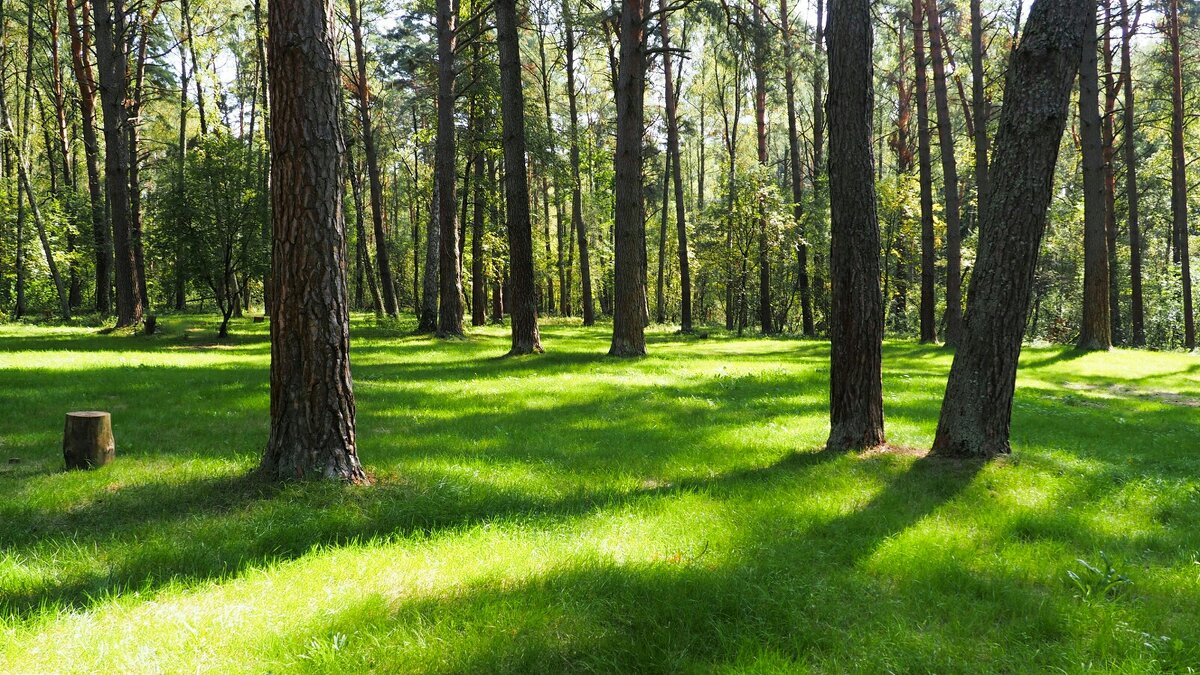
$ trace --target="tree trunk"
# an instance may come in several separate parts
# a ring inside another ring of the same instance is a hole
[[[986,198],[989,182],[988,152],[989,148],[988,132],[989,104],[986,97],[985,82],[983,34],[983,19],[981,5],[981,0],[970,0],[971,28],[972,92],[973,103],[976,193],[976,208],[978,212]]]
[[[658,241],[656,303],[655,322],[660,324],[665,322],[665,268],[667,233],[670,205],[671,170],[672,162],[670,152],[664,154],[664,164],[662,178],[662,206],[659,213],[660,219],[660,224]]]
[[[1067,120],[1073,82],[1079,66],[1087,19],[1096,4],[1085,0],[1034,3],[1019,47],[1015,50],[1009,70],[991,170],[991,192],[981,214],[981,228],[988,233],[981,241],[973,276],[963,337],[954,357],[933,448],[940,455],[967,457],[989,457],[1010,452],[1009,434],[1018,358],[1028,315],[1038,251],[1045,228],[1059,146]]]
[[[587,225],[583,218],[582,205],[582,186],[580,174],[580,158],[575,53],[575,33],[568,1],[564,0],[563,8],[567,86],[570,120],[570,160],[572,175],[572,194],[571,199],[572,227],[578,240],[584,326],[592,326],[595,322],[595,316]]]
[[[441,249],[441,242],[439,181],[436,177],[438,170],[436,166],[426,236],[426,251],[422,290],[422,305],[418,325],[418,332],[434,333],[438,327],[439,256]]]
[[[477,145],[474,166],[475,175],[472,232],[472,326],[486,326],[487,318],[487,297],[484,267],[483,241],[486,203],[485,178],[485,158],[481,143]]]
[[[369,182],[372,219],[375,242],[375,261],[378,269],[384,310],[390,318],[398,315],[397,305],[387,245],[384,217],[383,190],[371,111],[371,101],[362,31],[362,19],[357,0],[349,0],[350,18],[355,55],[357,75],[356,91],[359,105],[359,115]],[[372,292],[377,295],[378,289],[372,280]]]
[[[521,77],[520,44],[518,40],[516,0],[498,0],[495,4],[499,60],[506,203],[506,216],[510,258],[511,290],[509,299],[512,338],[510,356],[543,352],[538,326],[534,276],[532,230],[529,209],[529,190],[525,163],[526,151],[524,100]]]
[[[829,71],[828,115],[839,122],[830,127],[829,175],[831,219],[830,275],[832,290],[830,326],[831,346],[831,431],[826,447],[835,450],[870,448],[885,443],[881,375],[883,311],[879,285],[879,240],[872,153],[873,109],[874,101],[870,0],[838,0],[831,4],[828,29]]]
[[[788,136],[791,179],[793,220],[799,234],[796,246],[797,266],[797,284],[800,296],[803,335],[811,337],[815,335],[808,267],[808,246],[806,238],[803,207],[803,188],[795,96],[796,80],[794,72],[795,60],[795,52],[789,22],[789,10],[787,0],[780,0],[780,14],[785,53],[785,83],[788,123]],[[700,142],[703,143],[703,134]]]
[[[681,331],[689,334],[692,330],[691,279],[688,252],[684,191],[681,168],[681,157],[678,126],[677,96],[672,69],[672,55],[670,49],[670,35],[666,0],[660,0],[660,28],[662,39],[667,140],[668,154],[671,158],[672,174],[674,186],[675,213],[680,274],[681,314]]]
[[[934,77],[935,103],[938,121],[939,143],[943,173],[944,213],[946,224],[946,306],[945,317],[946,343],[951,346],[957,345],[962,329],[961,264],[961,237],[960,206],[957,165],[954,152],[953,125],[950,117],[948,89],[943,56],[944,51],[942,30],[936,0],[926,0],[926,12],[930,36],[930,47]]]
[[[915,86],[918,116],[918,163],[920,190],[921,228],[921,295],[919,311],[920,323],[920,342],[928,344],[937,342],[935,269],[936,261],[932,190],[932,167],[928,101],[927,67],[925,51],[924,0],[913,0],[914,55],[916,78]]]
[[[1114,25],[1111,0],[1103,0],[1102,5],[1104,13],[1103,38],[1102,42],[1104,106],[1102,120],[1102,150],[1104,186],[1105,230],[1108,266],[1110,331],[1113,344],[1122,344],[1124,339],[1121,316],[1117,241],[1118,237],[1116,214],[1116,180],[1114,164],[1115,146],[1115,113],[1120,87],[1114,72],[1114,55],[1112,49],[1112,36]]]
[[[324,478],[363,484],[368,481],[356,454],[355,407],[349,359],[348,295],[345,274],[346,239],[342,207],[343,182],[342,141],[338,110],[341,93],[333,0],[272,0],[269,7],[269,82],[271,101],[271,178],[273,253],[271,320],[271,432],[259,471],[274,480]]]
[[[1108,251],[1106,241],[1105,188],[1105,174],[1099,106],[1097,50],[1098,34],[1096,14],[1093,10],[1088,16],[1079,70],[1079,117],[1083,178],[1084,206],[1084,282],[1082,304],[1083,313],[1078,348],[1085,350],[1107,350],[1111,348]]]
[[[361,278],[364,277],[372,298],[372,309],[377,317],[384,317],[385,307],[370,259],[368,237],[366,231],[364,213],[365,209],[360,168],[356,162],[353,153],[353,143],[348,143],[346,150],[346,163],[348,168],[355,210],[356,250],[360,275],[359,293],[360,299],[362,286]]]
[[[614,271],[615,291],[613,311],[613,332],[609,354],[615,356],[640,356],[646,353],[644,332],[646,304],[644,271],[645,253],[644,210],[641,186],[645,58],[643,0],[621,0],[619,23],[620,57],[615,85],[616,105],[616,145],[614,163],[615,220],[614,229],[615,267]]]
[[[1183,295],[1184,345],[1188,351],[1196,348],[1190,263],[1186,170],[1187,164],[1184,149],[1184,104],[1181,43],[1181,20],[1178,0],[1170,0],[1168,7],[1168,37],[1171,53],[1172,103],[1173,107],[1171,140],[1172,152],[1172,177],[1171,186],[1172,224],[1175,240],[1176,257],[1181,266],[1182,291]]]
[[[129,172],[127,86],[129,81],[127,63],[121,48],[126,37],[124,0],[97,0],[92,0],[96,30],[96,53],[99,72],[99,85],[104,121],[106,179],[105,184],[111,216],[115,257],[115,273],[117,304],[117,327],[135,326],[141,319],[143,310],[132,240]]]
[[[766,119],[767,89],[766,85],[767,49],[765,30],[767,29],[765,15],[761,5],[756,3],[754,14],[756,26],[754,48],[754,109],[756,126],[757,156],[759,165],[766,168],[769,162],[768,151]],[[770,279],[770,254],[768,235],[768,223],[765,210],[760,212],[758,227],[759,319],[761,329],[764,334],[774,334]]]
[[[458,250],[458,229],[456,221],[456,160],[455,121],[455,73],[454,54],[456,46],[457,4],[456,0],[437,0],[438,68],[438,96],[436,149],[440,240],[439,304],[437,334],[440,338],[463,336],[463,299]]]
[[[1139,200],[1137,170],[1135,98],[1132,80],[1131,51],[1132,34],[1136,27],[1131,22],[1128,0],[1121,0],[1121,20],[1122,32],[1121,55],[1121,74],[1123,85],[1123,141],[1126,178],[1127,224],[1129,235],[1132,345],[1138,347],[1145,346],[1144,309],[1142,286],[1142,241],[1139,219]]]
[[[72,66],[79,89],[79,110],[84,149],[95,260],[95,307],[102,314],[107,314],[111,308],[112,264],[113,253],[111,232],[106,214],[106,206],[101,186],[99,163],[100,152],[96,126],[95,94],[96,86],[90,61],[91,47],[91,20],[87,0],[82,0],[78,6],[75,0],[66,0],[65,4],[71,36]]]

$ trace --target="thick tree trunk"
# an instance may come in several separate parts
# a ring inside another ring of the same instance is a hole
[[[538,326],[534,279],[532,230],[529,209],[529,190],[525,165],[526,151],[524,100],[521,77],[520,44],[518,40],[516,0],[498,0],[495,4],[498,42],[505,181],[507,226],[510,258],[511,290],[509,301],[512,336],[510,355],[519,355],[543,352]]]
[[[916,78],[915,88],[918,117],[918,162],[920,193],[921,231],[921,294],[919,311],[920,341],[927,344],[937,342],[935,268],[936,260],[932,189],[932,168],[926,55],[925,51],[924,0],[913,0],[914,55]]]
[[[66,0],[65,4],[71,36],[72,66],[79,89],[79,110],[84,149],[95,260],[95,307],[100,313],[107,314],[111,308],[112,264],[113,253],[111,232],[106,214],[106,206],[101,185],[99,165],[100,150],[96,127],[95,95],[96,87],[90,60],[91,48],[91,19],[87,0],[78,5],[75,0]]]
[[[644,332],[646,313],[644,208],[641,182],[645,60],[643,0],[621,0],[619,23],[620,57],[615,85],[616,103],[616,145],[614,161],[615,222],[614,226],[615,262],[614,277],[615,285],[613,334],[609,354],[615,356],[640,356],[646,353]]]
[[[583,326],[592,326],[595,322],[595,312],[592,285],[587,224],[584,220],[582,206],[582,185],[580,173],[580,159],[579,138],[575,51],[575,31],[572,22],[572,14],[567,1],[563,2],[567,87],[570,121],[570,160],[572,177],[571,213],[572,227],[578,240],[583,319]]]
[[[458,249],[458,227],[456,221],[456,160],[455,121],[455,70],[454,55],[456,46],[457,4],[456,0],[437,0],[438,68],[438,85],[437,136],[436,142],[440,240],[439,301],[437,333],[439,337],[457,337],[463,335],[463,299]]]
[[[1132,344],[1136,347],[1145,346],[1144,307],[1142,287],[1142,241],[1139,217],[1139,189],[1137,168],[1135,99],[1132,78],[1132,65],[1131,52],[1132,34],[1136,27],[1132,25],[1128,0],[1121,0],[1121,24],[1122,28],[1121,67],[1123,86],[1123,147],[1126,178],[1127,224],[1129,234]]]
[[[830,255],[832,294],[830,325],[831,347],[831,431],[826,447],[836,450],[871,448],[885,443],[881,375],[883,311],[879,285],[879,240],[872,153],[873,108],[874,104],[871,17],[870,0],[836,0],[831,4],[828,31],[829,63],[829,119],[839,121],[830,127],[829,179],[831,215],[831,244]]]
[[[126,37],[124,0],[96,0],[92,0],[96,30],[96,54],[99,73],[99,87],[104,120],[105,152],[105,185],[111,217],[115,258],[115,281],[117,301],[117,327],[135,326],[142,318],[143,309],[140,294],[132,231],[129,174],[127,89],[129,80],[127,63],[122,47]]]
[[[991,192],[981,216],[981,228],[988,233],[981,241],[971,287],[964,333],[952,365],[933,448],[936,453],[949,456],[987,457],[1010,452],[1009,435],[1017,365],[1027,320],[1038,253],[1046,221],[1061,137],[1066,125],[1074,79],[1079,65],[1087,18],[1096,6],[1088,0],[1041,0],[1033,5],[1020,45],[1014,52],[1009,70],[991,170]]]
[[[666,0],[660,0],[660,29],[662,38],[666,121],[667,131],[667,147],[671,160],[674,189],[675,213],[680,279],[681,316],[681,331],[689,334],[692,330],[692,316],[691,277],[689,259],[684,194],[681,166],[681,155],[678,125],[677,92],[672,69],[672,59]]]
[[[1098,35],[1096,14],[1093,10],[1088,16],[1079,70],[1079,122],[1082,159],[1084,203],[1084,282],[1082,304],[1082,320],[1078,346],[1082,350],[1108,350],[1112,347],[1110,317],[1108,252],[1106,240],[1105,189],[1105,173],[1099,105],[1097,49]]]
[[[1168,37],[1171,53],[1172,105],[1173,110],[1171,139],[1172,151],[1172,188],[1171,192],[1172,224],[1175,240],[1176,257],[1181,266],[1184,330],[1184,347],[1192,351],[1196,346],[1190,262],[1186,167],[1187,161],[1184,150],[1184,104],[1181,41],[1181,24],[1179,0],[1170,0],[1168,7]]]
[[[957,164],[954,152],[953,126],[950,116],[948,88],[943,55],[945,50],[937,4],[937,0],[926,0],[926,14],[928,22],[934,79],[935,104],[937,114],[941,162],[943,171],[944,215],[946,223],[946,290],[945,337],[947,345],[956,346],[961,335],[962,327],[960,203]]]
[[[271,185],[273,236],[273,258],[271,318],[271,430],[260,471],[275,480],[325,478],[357,483],[368,482],[356,452],[355,407],[349,360],[348,294],[345,273],[346,238],[342,208],[343,176],[341,128],[338,117],[341,84],[335,37],[337,31],[333,0],[272,0],[269,7],[269,81],[271,100]]]
[[[354,45],[357,75],[356,92],[358,97],[359,113],[369,184],[372,220],[375,242],[375,261],[378,268],[382,292],[383,308],[387,315],[394,318],[398,315],[398,311],[387,245],[384,217],[383,191],[377,149],[374,135],[370,96],[362,31],[362,19],[357,0],[349,0],[350,20]],[[379,290],[372,281],[373,294]]]

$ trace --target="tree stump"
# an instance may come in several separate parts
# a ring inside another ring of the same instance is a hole
[[[257,315],[252,318],[253,323],[261,323],[265,322],[265,316],[259,315]]]
[[[147,315],[144,319],[144,333],[147,335],[153,335],[156,333],[157,325],[157,319],[156,315]]]
[[[88,469],[95,468],[111,463],[115,457],[115,444],[112,432],[110,413],[98,411],[69,412],[66,416],[63,441],[63,451],[67,469]]]

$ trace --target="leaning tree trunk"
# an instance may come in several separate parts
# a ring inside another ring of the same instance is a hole
[[[368,482],[356,453],[355,406],[349,360],[349,328],[345,254],[347,245],[342,208],[343,148],[338,111],[341,94],[333,0],[272,0],[269,6],[269,82],[271,101],[271,186],[273,237],[273,258],[271,318],[271,431],[260,472],[273,479],[329,478],[358,483]]]
[[[935,265],[936,261],[932,190],[932,168],[926,55],[925,51],[924,0],[913,0],[914,57],[916,77],[915,89],[918,117],[918,163],[920,194],[921,232],[921,294],[919,310],[920,338],[921,343],[933,343],[937,342]]]
[[[1084,280],[1082,304],[1083,313],[1078,348],[1085,350],[1108,350],[1112,347],[1109,296],[1109,271],[1106,235],[1104,162],[1099,107],[1097,47],[1098,35],[1096,13],[1089,12],[1080,63],[1079,76],[1079,122],[1082,156],[1084,203]]]
[[[458,229],[456,221],[456,204],[455,77],[456,22],[457,3],[452,0],[437,0],[438,68],[438,83],[437,136],[436,141],[439,227],[440,231],[439,280],[440,289],[437,333],[439,337],[463,336],[463,299],[458,248]]]
[[[949,108],[949,95],[943,55],[945,51],[944,42],[936,0],[926,0],[926,17],[928,22],[934,81],[935,102],[938,124],[940,156],[943,171],[944,215],[946,223],[946,289],[945,338],[948,345],[957,345],[962,328],[960,198],[959,194],[957,165],[954,152],[953,128]]]
[[[518,355],[543,352],[538,327],[534,276],[532,230],[529,208],[529,192],[526,165],[526,150],[524,104],[521,77],[520,47],[517,30],[516,0],[499,0],[495,3],[499,60],[505,183],[505,201],[510,260],[511,287],[509,299],[512,337],[510,355]]]
[[[871,14],[869,0],[836,0],[831,4],[828,29],[829,69],[828,116],[838,122],[830,127],[829,178],[831,219],[830,277],[832,290],[830,325],[831,349],[831,431],[826,447],[836,450],[870,448],[885,443],[881,375],[883,318],[879,262],[880,241],[877,217],[871,143],[874,107]]]
[[[1059,146],[1067,120],[1073,82],[1079,66],[1088,14],[1096,9],[1090,0],[1039,0],[1033,6],[1019,47],[1015,50],[1009,70],[991,170],[991,190],[981,215],[980,227],[986,232],[977,256],[963,336],[952,365],[933,448],[936,453],[949,456],[987,457],[1010,452],[1009,435],[1017,365],[1028,314],[1038,251],[1045,228]]]
[[[143,311],[132,238],[129,172],[127,88],[129,79],[127,61],[123,52],[125,10],[122,0],[93,0],[96,34],[96,54],[99,73],[99,87],[104,120],[105,154],[105,184],[111,218],[115,256],[115,279],[117,306],[117,327],[135,326],[141,320]]]
[[[644,330],[645,326],[646,292],[644,281],[644,256],[645,244],[641,177],[642,159],[645,58],[643,0],[622,0],[619,22],[620,57],[615,85],[616,105],[616,145],[614,161],[615,222],[614,227],[615,252],[613,320],[613,333],[609,354],[615,356],[640,356],[646,353]]]

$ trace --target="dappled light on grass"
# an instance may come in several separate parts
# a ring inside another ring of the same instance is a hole
[[[481,329],[464,341],[441,342],[359,319],[352,327],[360,451],[375,486],[270,485],[249,477],[267,436],[266,326],[235,322],[230,349],[191,349],[198,320],[162,317],[160,336],[99,336],[85,329],[0,329],[0,405],[13,412],[0,419],[0,671],[61,670],[380,671],[794,669],[882,671],[1172,669],[1200,663],[1200,478],[1196,410],[1150,397],[1119,394],[1113,385],[1200,397],[1195,357],[1125,352],[1058,358],[1062,349],[1030,349],[1020,375],[1014,418],[1014,458],[985,464],[926,458],[950,357],[941,349],[900,342],[884,346],[885,409],[892,449],[862,453],[826,453],[828,346],[816,341],[685,337],[651,330],[648,357],[634,361],[608,359],[606,329],[549,324],[542,328],[547,354],[533,359],[497,359],[508,347],[503,327]],[[113,411],[119,460],[100,471],[62,473],[59,435],[65,410],[96,407]],[[1102,550],[1132,585],[1118,598],[1082,601],[1066,575]]]

